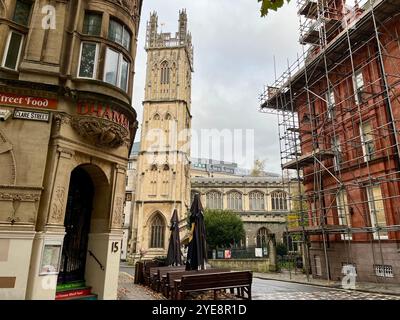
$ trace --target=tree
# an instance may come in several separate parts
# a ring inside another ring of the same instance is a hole
[[[207,209],[204,216],[205,218],[206,235],[207,243],[210,248],[223,247],[228,247],[234,243],[238,242],[244,238],[245,234],[243,223],[239,215],[231,211],[227,210],[211,210]]]
[[[258,177],[258,176],[262,176],[264,171],[265,165],[265,160],[262,160],[256,159],[254,162],[253,168],[251,172],[251,176]]]
[[[283,6],[285,1],[283,0],[258,0],[258,2],[262,2],[261,7],[261,16],[263,17],[267,15],[270,9],[276,11]],[[288,4],[290,1],[290,0],[286,0]]]

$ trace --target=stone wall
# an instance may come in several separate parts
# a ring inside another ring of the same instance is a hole
[[[266,272],[275,271],[276,266],[271,264],[269,259],[211,259],[207,261],[212,267],[219,268],[227,268],[233,270],[250,270],[254,272]]]

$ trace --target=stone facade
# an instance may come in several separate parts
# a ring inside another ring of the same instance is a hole
[[[241,243],[247,247],[257,246],[257,237],[262,229],[267,229],[268,234],[275,234],[276,242],[282,242],[284,232],[286,225],[286,214],[288,213],[290,204],[288,187],[282,183],[282,178],[276,177],[231,177],[217,178],[195,177],[191,179],[191,194],[200,193],[202,203],[205,208],[231,210],[238,213],[244,223],[245,233],[245,243]],[[230,200],[232,194],[238,195],[234,200]],[[239,202],[239,206],[234,204]],[[214,201],[216,198],[221,200]]]
[[[137,191],[133,226],[133,230],[137,230],[132,239],[132,248],[135,257],[143,256],[147,258],[166,255],[169,234],[166,230],[173,212],[176,208],[181,221],[182,233],[186,232],[185,227],[186,217],[190,204],[190,178],[189,173],[191,110],[191,78],[193,70],[193,50],[191,42],[191,36],[187,30],[187,16],[185,11],[180,11],[179,16],[179,30],[174,37],[169,33],[158,33],[158,18],[156,13],[152,14],[148,23],[146,49],[148,55],[144,105],[140,148],[137,167]]]
[[[137,33],[142,2],[134,0],[116,1],[73,0],[61,1],[28,1],[6,0],[0,2],[0,52],[2,56],[0,71],[0,111],[11,116],[3,118],[0,127],[0,299],[54,299],[61,272],[67,278],[72,275],[65,267],[69,263],[66,252],[79,256],[71,243],[72,235],[81,240],[79,270],[82,274],[78,278],[86,283],[100,299],[116,299],[119,267],[119,246],[122,236],[122,220],[127,160],[137,127],[136,112],[131,108]],[[87,207],[79,209],[86,215],[79,235],[70,221],[77,214],[76,203],[87,203]],[[88,197],[80,202],[78,192],[81,180],[86,182]],[[123,30],[123,39],[119,37],[116,30]]]

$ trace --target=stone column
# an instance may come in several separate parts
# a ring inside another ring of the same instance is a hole
[[[272,234],[269,236],[270,238],[268,242],[269,248],[268,247],[269,253],[269,271],[276,271],[277,269],[277,260],[276,245],[275,234]]]
[[[58,148],[57,151],[59,154],[55,172],[52,186],[52,190],[50,198],[50,205],[46,225],[51,227],[52,226],[64,226],[64,221],[67,203],[66,199],[67,199],[70,181],[71,172],[72,168],[72,158],[74,155],[74,151],[64,148]]]

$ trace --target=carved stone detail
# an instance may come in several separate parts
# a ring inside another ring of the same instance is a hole
[[[113,217],[113,226],[115,226],[122,227],[122,223],[123,205],[123,198],[119,196],[120,197],[116,197],[115,204],[114,212]]]
[[[63,210],[65,198],[65,187],[61,186],[58,186],[55,191],[55,197],[52,204],[51,213],[51,218],[58,222],[60,221],[63,215]]]
[[[104,147],[115,148],[125,144],[129,143],[130,139],[128,130],[123,127],[113,123],[107,120],[96,118],[81,116],[83,117],[73,117],[71,125],[81,136],[90,141],[95,145]]]
[[[22,201],[29,202],[27,201],[34,202],[39,201],[40,197],[40,195],[38,194],[29,194],[9,193],[2,193],[4,192],[0,193],[0,201]]]
[[[125,9],[132,15],[138,15],[139,11],[138,2],[138,0],[108,0],[115,3],[119,5]]]

